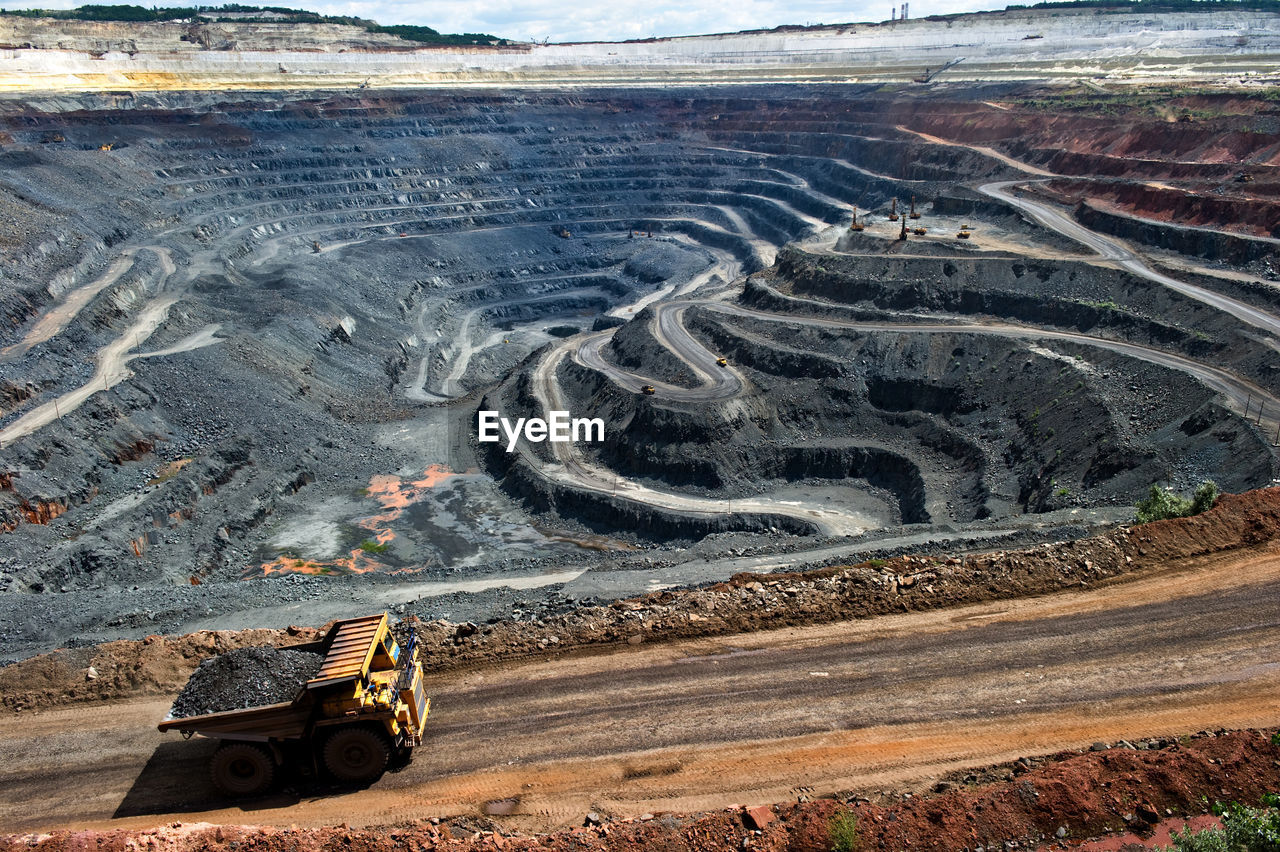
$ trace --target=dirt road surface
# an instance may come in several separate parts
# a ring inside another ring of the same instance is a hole
[[[35,322],[21,341],[0,350],[0,359],[9,360],[18,358],[40,343],[47,341],[61,332],[98,293],[115,283],[121,275],[132,267],[138,248],[125,249],[106,271],[94,281],[73,290],[66,295],[61,302],[52,307]],[[171,264],[170,256],[165,250],[149,247],[158,254],[163,263]]]
[[[1219,293],[1178,280],[1153,270],[1145,261],[1119,241],[1087,229],[1062,212],[1048,205],[1009,193],[1007,189],[1023,182],[1017,181],[1004,181],[980,186],[978,191],[1019,208],[1041,224],[1096,251],[1104,260],[1113,261],[1126,270],[1230,314],[1240,320],[1272,334],[1280,334],[1280,320],[1275,315]]]
[[[159,735],[154,726],[168,708],[163,699],[80,707],[0,717],[0,826],[12,832],[72,827],[142,827],[175,819],[305,826],[384,824],[413,817],[479,813],[492,800],[515,799],[515,814],[501,818],[510,828],[530,831],[577,824],[588,809],[618,815],[779,801],[805,793],[926,784],[951,770],[1110,740],[1224,727],[1274,726],[1280,714],[1280,545],[1185,561],[1124,584],[1017,601],[584,655],[437,675],[430,684],[435,700],[427,742],[410,765],[355,793],[294,784],[272,797],[235,806],[220,802],[209,785],[204,764],[213,743]]]

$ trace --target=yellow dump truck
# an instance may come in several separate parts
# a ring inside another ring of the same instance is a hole
[[[230,796],[258,795],[270,788],[280,767],[296,760],[318,772],[322,769],[342,783],[366,783],[380,776],[393,758],[407,759],[421,740],[431,701],[425,694],[416,638],[411,634],[402,648],[392,634],[386,613],[336,622],[320,641],[288,648],[324,655],[317,674],[303,684],[292,701],[174,719],[172,711],[159,725],[159,730],[219,739],[221,744],[210,760],[213,783]]]

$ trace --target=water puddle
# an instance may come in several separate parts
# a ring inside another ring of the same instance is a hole
[[[1119,834],[1070,846],[1070,848],[1079,852],[1137,852],[1140,850],[1173,848],[1172,834],[1181,832],[1184,826],[1189,826],[1194,833],[1222,825],[1218,817],[1210,815],[1197,815],[1189,818],[1175,817],[1164,820],[1140,834],[1132,833]]]

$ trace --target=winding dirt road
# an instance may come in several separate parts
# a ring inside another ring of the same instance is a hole
[[[564,357],[573,357],[581,364],[599,372],[626,391],[639,394],[643,385],[654,385],[664,399],[680,402],[703,402],[730,399],[742,393],[747,385],[739,372],[716,364],[717,355],[693,337],[683,325],[684,314],[694,307],[734,316],[779,323],[825,327],[855,332],[893,332],[903,334],[955,333],[1074,343],[1109,351],[1188,374],[1221,395],[1228,406],[1241,413],[1255,402],[1280,411],[1280,401],[1260,387],[1225,370],[1155,348],[1077,333],[1004,323],[944,322],[859,322],[791,314],[775,314],[713,299],[678,299],[656,303],[651,328],[654,335],[702,381],[692,388],[673,385],[613,364],[602,351],[614,334],[613,330],[571,338],[550,349],[533,371],[533,392],[546,411],[567,410],[556,373]],[[732,511],[790,517],[811,525],[830,537],[856,535],[876,526],[875,519],[846,509],[801,501],[780,502],[767,496],[732,501],[694,496],[650,487],[588,462],[573,443],[549,444],[555,462],[544,462],[522,444],[519,449],[528,465],[549,480],[610,497],[693,514],[721,515]],[[816,311],[825,306],[814,301]]]
[[[30,832],[56,827],[153,825],[174,820],[307,825],[375,825],[434,815],[476,813],[492,800],[514,799],[515,814],[501,821],[530,831],[577,824],[588,809],[623,815],[783,800],[798,793],[926,785],[951,770],[1110,740],[1185,732],[1207,727],[1275,725],[1280,716],[1280,547],[1270,546],[1178,563],[1125,583],[1056,595],[812,627],[598,652],[533,663],[507,664],[432,677],[434,701],[428,740],[411,765],[360,791],[345,793],[303,785],[238,807],[218,806],[204,767],[212,743],[161,735],[154,729],[168,702],[155,700],[0,716],[0,828]]]
[[[1275,335],[1280,335],[1280,318],[1243,302],[1162,274],[1151,268],[1140,256],[1118,240],[1088,229],[1061,211],[1049,205],[1008,192],[1009,188],[1029,183],[1039,183],[1062,176],[1010,157],[990,147],[947,140],[899,125],[897,129],[916,136],[933,144],[965,148],[987,156],[1023,173],[1041,178],[1032,182],[1024,179],[991,182],[977,187],[978,191],[1021,210],[1040,225],[1087,247],[1105,261],[1113,262],[1128,271],[1228,313],[1240,320]]]
[[[294,783],[270,798],[218,809],[204,764],[213,744],[161,735],[154,729],[169,701],[151,700],[0,716],[0,829],[14,831],[91,826],[148,826],[174,819],[309,825],[392,823],[419,816],[475,813],[490,801],[514,802],[507,824],[530,831],[577,824],[588,809],[623,815],[781,800],[797,793],[924,784],[954,769],[1110,740],[1222,726],[1269,726],[1280,719],[1280,546],[1186,561],[1124,584],[1036,598],[837,624],[594,652],[534,663],[511,663],[432,677],[435,704],[428,741],[411,765],[360,791],[345,793]],[[680,319],[691,306],[769,321],[908,333],[960,332],[1063,340],[1097,346],[1187,372],[1238,403],[1262,391],[1222,370],[1135,344],[1013,325],[860,323],[769,314],[714,300],[661,301],[655,309],[657,335],[704,380],[700,388],[667,390],[691,400],[733,397],[744,388],[741,374],[714,365],[715,356],[688,333]],[[545,474],[579,487],[685,511],[724,512],[725,502],[655,491],[586,464],[562,443],[555,464],[543,465]],[[632,391],[644,380],[609,364],[599,352],[608,333],[558,344],[535,369],[534,390],[547,409],[563,409],[555,372],[564,357],[576,357]],[[794,514],[835,535],[858,530],[863,518],[762,500],[733,502],[733,510]],[[161,321],[168,304],[156,301],[131,332],[100,353],[99,386],[124,372],[125,353]],[[1069,236],[1061,214],[1048,208],[1045,224]],[[1141,262],[1084,239],[1110,261]],[[1280,330],[1280,319],[1237,315],[1243,320]],[[214,341],[209,329],[190,345]]]
[[[1210,290],[1181,281],[1153,270],[1134,252],[1117,240],[1087,229],[1062,212],[1048,205],[1007,192],[1007,188],[1026,182],[1022,181],[1005,181],[979,186],[979,191],[1022,210],[1040,224],[1088,247],[1105,260],[1111,261],[1128,271],[1225,312],[1248,324],[1275,335],[1280,335],[1280,318],[1240,301]]]
[[[1224,370],[1155,348],[1073,332],[1024,326],[1011,323],[941,322],[862,322],[766,312],[730,303],[711,301],[679,301],[664,303],[656,309],[659,338],[679,357],[705,379],[703,386],[691,389],[667,385],[654,378],[635,375],[607,361],[600,351],[608,340],[609,332],[593,336],[579,343],[576,355],[581,362],[603,373],[620,386],[638,393],[641,383],[662,385],[664,397],[680,400],[711,400],[732,397],[741,392],[744,383],[734,370],[714,369],[715,355],[691,337],[680,321],[685,311],[695,306],[719,313],[782,324],[817,326],[859,332],[891,332],[903,334],[959,333],[1014,338],[1064,341],[1110,351],[1188,374],[1225,397],[1229,404],[1243,410],[1247,399],[1260,400],[1280,408],[1280,401],[1255,384]],[[817,311],[825,307],[822,303],[791,297],[796,302],[810,302]],[[708,358],[713,367],[706,367]]]
[[[872,516],[802,501],[785,504],[767,497],[728,500],[700,497],[651,487],[587,462],[572,443],[548,443],[555,461],[545,463],[533,453],[528,445],[522,442],[516,446],[527,465],[548,480],[621,500],[703,516],[723,515],[734,512],[789,517],[810,525],[824,534],[838,536],[856,535],[878,525]],[[581,337],[571,339],[551,349],[533,371],[532,391],[545,411],[567,410],[556,376],[557,368],[570,351],[581,343]],[[622,376],[623,386],[639,393],[638,378]],[[711,384],[688,392],[689,399],[699,399],[698,391],[710,387],[713,394],[717,385]],[[699,349],[706,351],[689,336],[689,341]]]
[[[144,353],[133,353],[166,321],[170,308],[179,300],[176,295],[163,294],[150,299],[133,321],[117,338],[95,352],[95,370],[91,378],[82,385],[32,409],[0,431],[0,449],[17,439],[33,433],[78,408],[94,395],[129,379],[133,374],[127,365],[136,358],[162,357],[218,343],[219,324],[212,324],[168,347]],[[97,280],[74,291],[61,303],[45,313],[21,342],[0,353],[3,357],[18,357],[34,346],[55,336],[100,292],[115,282],[132,264],[138,248],[126,250],[107,272]],[[166,282],[177,271],[170,252],[161,246],[145,246],[160,260],[161,276],[155,286],[156,291],[163,292]]]
[[[93,281],[71,291],[58,303],[41,316],[19,342],[0,350],[0,359],[11,360],[22,356],[35,346],[52,338],[61,332],[98,293],[115,283],[134,263],[134,258],[139,248],[131,248],[123,251],[103,274]]]
[[[1247,400],[1259,400],[1280,408],[1280,401],[1255,384],[1239,377],[1230,372],[1152,347],[1079,333],[1023,326],[1010,323],[938,322],[857,322],[773,314],[726,303],[706,303],[704,307],[717,312],[774,322],[832,327],[858,332],[892,332],[908,334],[959,333],[1014,338],[1064,341],[1106,350],[1188,374],[1224,397],[1229,405],[1243,412]],[[817,309],[823,306],[819,303],[813,303]]]
[[[1275,335],[1280,335],[1280,317],[1243,302],[1162,274],[1154,270],[1136,253],[1119,240],[1090,230],[1053,206],[1008,192],[1009,188],[1030,183],[1040,183],[1063,176],[1018,160],[989,147],[943,139],[899,125],[898,130],[935,144],[972,150],[1040,180],[1022,179],[992,182],[977,187],[979,192],[1019,209],[1040,225],[1087,247],[1105,261],[1112,262],[1128,271],[1228,313],[1240,320]]]
[[[1254,399],[1280,409],[1280,401],[1254,384],[1227,371],[1150,347],[1063,331],[1032,328],[1005,323],[856,323],[830,319],[770,314],[715,299],[682,299],[678,297],[655,301],[651,332],[701,380],[699,385],[688,389],[614,365],[602,352],[613,331],[575,337],[549,349],[533,373],[534,394],[546,410],[564,410],[555,370],[568,355],[631,393],[639,393],[646,384],[654,386],[664,399],[680,402],[708,402],[733,398],[745,390],[745,380],[735,369],[716,366],[716,355],[696,340],[683,325],[684,313],[693,306],[768,321],[841,328],[851,331],[896,331],[902,333],[954,332],[1070,342],[1104,349],[1183,372],[1223,395],[1229,407],[1245,411]],[[1096,253],[1103,263],[1113,264],[1211,306],[1264,331],[1280,337],[1280,317],[1218,293],[1159,274],[1121,242],[1089,230],[1053,207],[1007,192],[1025,179],[987,183],[978,190],[1023,211],[1043,227],[1077,242]],[[547,464],[522,448],[526,462],[545,478],[577,488],[663,508],[709,515],[733,511],[729,502],[654,489],[587,463],[570,443],[551,445],[556,461]],[[779,515],[798,519],[829,535],[857,535],[875,524],[874,519],[827,505],[785,504],[767,496],[737,502],[737,511]],[[899,127],[933,144],[968,148],[1036,178],[1051,178],[1057,175],[1017,160],[988,147],[958,143]],[[754,153],[737,149],[709,147],[714,150]]]

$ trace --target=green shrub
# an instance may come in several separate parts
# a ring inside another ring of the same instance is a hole
[[[1152,485],[1147,498],[1137,504],[1136,520],[1140,524],[1154,521],[1187,516],[1192,502],[1156,485]]]
[[[858,830],[858,819],[856,814],[847,811],[832,817],[829,826],[829,834],[834,852],[857,852],[860,848],[860,838]]]
[[[1280,797],[1269,794],[1263,798],[1262,807],[1254,808],[1235,803],[1228,806],[1215,805],[1214,812],[1222,817],[1222,827],[1195,832],[1184,826],[1181,832],[1173,835],[1174,845],[1172,849],[1178,852],[1277,852],[1280,848]]]
[[[1181,852],[1231,852],[1226,844],[1225,832],[1217,828],[1194,832],[1185,824],[1182,831],[1171,835],[1174,844],[1172,848]]]
[[[1192,515],[1199,514],[1212,508],[1216,502],[1219,495],[1218,486],[1212,480],[1207,480],[1199,485],[1193,495],[1191,510]]]
[[[1137,503],[1136,522],[1142,524],[1165,519],[1185,517],[1201,513],[1213,507],[1219,494],[1218,486],[1210,480],[1205,480],[1195,491],[1191,499],[1182,497],[1157,485],[1152,485],[1147,498]]]
[[[377,542],[373,540],[367,539],[360,543],[360,549],[369,553],[383,553],[389,549],[389,545]]]

